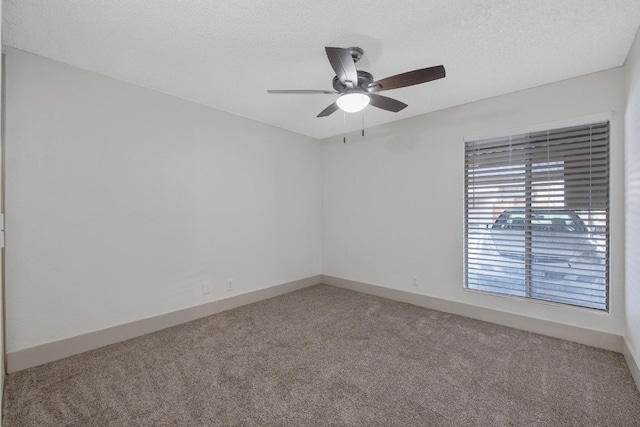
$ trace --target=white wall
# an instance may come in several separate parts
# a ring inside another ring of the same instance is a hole
[[[346,145],[340,137],[319,141],[12,49],[7,49],[7,259],[7,350],[11,352],[229,296],[224,281],[233,276],[237,294],[321,273],[616,334],[624,332],[623,123],[624,98],[623,69],[610,70],[368,129],[366,137],[350,134]],[[462,287],[463,138],[612,112],[611,313],[465,291]],[[212,294],[201,296],[201,283],[213,281]],[[419,288],[410,287],[410,275],[418,275]]]
[[[640,367],[640,302],[640,33],[638,33],[625,64],[626,86],[627,95],[625,121],[625,188],[626,254],[626,314],[627,324],[626,337],[628,345],[634,354],[636,362]]]
[[[319,142],[297,134],[12,49],[6,49],[7,90],[6,141],[6,211],[7,351],[11,352],[242,293],[321,274],[321,174]],[[211,294],[202,296],[201,284],[208,281],[214,282]],[[226,292],[226,278],[234,278],[235,292]]]
[[[345,145],[340,137],[325,140],[322,149],[323,167],[323,274],[378,285],[586,328],[622,335],[624,327],[623,143],[622,113],[624,108],[623,69],[614,69],[429,114],[369,129],[364,138],[357,134],[349,135]],[[499,134],[536,125],[601,114],[613,111],[611,134],[611,314],[590,310],[515,298],[483,294],[463,289],[463,203],[464,149],[463,138],[488,133]],[[410,276],[418,275],[419,288],[410,286]],[[402,100],[402,89],[392,94]],[[423,90],[428,97],[429,88],[425,87],[416,90]]]

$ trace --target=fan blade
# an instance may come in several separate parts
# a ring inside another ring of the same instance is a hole
[[[325,47],[325,48],[329,61],[339,80],[349,88],[353,88],[357,86],[358,82],[358,76],[354,61],[349,50],[348,49],[331,47]]]
[[[338,105],[334,102],[317,115],[317,117],[324,117],[328,116],[333,113],[339,109]]]
[[[408,105],[400,101],[387,97],[379,95],[373,94],[369,94],[370,101],[370,105],[374,106],[381,109],[394,112],[398,112],[402,110],[408,106]]]
[[[445,68],[441,65],[438,66],[425,68],[411,71],[382,79],[374,82],[369,85],[369,91],[374,92],[399,88],[415,85],[446,77]]]
[[[336,91],[314,90],[267,90],[268,93],[273,94],[337,94],[337,92]]]

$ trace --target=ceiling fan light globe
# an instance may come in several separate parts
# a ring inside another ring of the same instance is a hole
[[[358,112],[364,109],[368,105],[370,101],[369,97],[365,93],[357,92],[352,92],[341,95],[336,102],[340,108],[344,111],[349,113]]]

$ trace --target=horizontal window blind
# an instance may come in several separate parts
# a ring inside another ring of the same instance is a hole
[[[600,309],[608,311],[609,245],[609,121],[592,124],[475,141],[465,142],[465,257],[464,270],[466,288]]]

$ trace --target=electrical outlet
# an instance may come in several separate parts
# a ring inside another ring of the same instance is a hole
[[[208,294],[211,292],[211,283],[209,282],[206,282],[202,283],[202,293],[203,295]]]
[[[412,275],[411,280],[411,285],[417,287],[418,285],[418,279],[417,275]]]
[[[227,280],[227,291],[231,291],[234,290],[233,279],[234,278],[230,278],[228,279]]]

